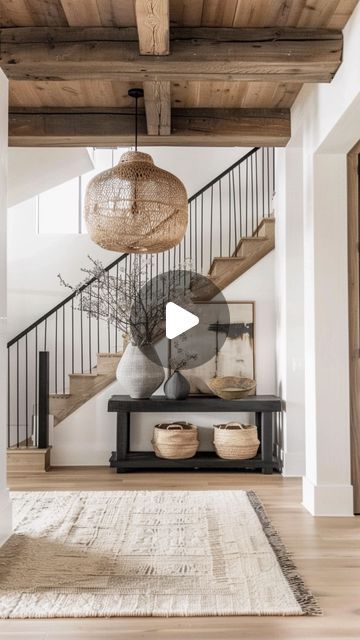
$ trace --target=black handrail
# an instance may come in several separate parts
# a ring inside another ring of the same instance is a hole
[[[90,285],[94,283],[98,278],[95,276],[79,287],[72,293],[56,305],[45,314],[36,321],[30,325],[7,343],[7,347],[10,347],[34,329],[69,302],[73,299],[86,288]],[[114,261],[104,268],[104,271],[108,272],[109,271],[127,257],[129,254],[125,253],[118,257]]]
[[[259,147],[255,147],[248,152],[238,160],[226,169],[220,174],[215,178],[208,183],[202,188],[188,199],[189,205],[193,201],[200,196],[211,187],[236,168],[238,167],[238,165],[245,161],[259,150]]]

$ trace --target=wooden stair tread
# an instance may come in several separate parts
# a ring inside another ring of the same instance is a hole
[[[103,352],[99,352],[98,351],[97,356],[102,357],[109,357],[113,358],[118,357],[120,358],[121,356],[122,358],[123,352],[117,352],[109,353]]]
[[[60,393],[62,394],[54,393],[49,393],[49,398],[63,399],[67,399],[72,395],[69,393]]]
[[[69,378],[79,378],[84,379],[86,378],[93,379],[99,376],[104,374],[85,372],[83,373],[74,373],[68,374],[69,376]]]

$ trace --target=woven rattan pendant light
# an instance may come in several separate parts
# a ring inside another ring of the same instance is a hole
[[[174,175],[155,166],[151,155],[137,151],[137,101],[143,94],[142,89],[131,89],[128,94],[136,99],[135,120],[135,151],[128,151],[121,156],[118,165],[95,176],[88,185],[85,198],[85,220],[90,237],[97,244],[106,249],[113,251],[135,253],[155,253],[162,252],[179,244],[185,233],[188,221],[188,207],[186,190],[182,182]]]

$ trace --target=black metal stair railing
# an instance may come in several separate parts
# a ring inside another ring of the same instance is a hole
[[[69,390],[69,374],[93,372],[98,352],[115,353],[121,350],[123,337],[117,329],[108,322],[98,318],[90,318],[82,306],[82,292],[96,282],[95,278],[87,282],[8,342],[8,447],[37,446],[36,434],[39,411],[39,352],[48,351],[50,356],[49,389],[51,394],[67,394]],[[120,269],[131,270],[135,260],[146,260],[146,276],[151,279],[164,272],[190,264],[192,270],[207,275],[214,258],[232,256],[241,238],[255,235],[262,219],[272,216],[272,200],[275,189],[275,149],[265,148],[254,148],[192,196],[189,200],[189,224],[184,238],[178,246],[166,252],[149,256],[121,255],[106,267],[106,272],[116,278],[121,277]]]

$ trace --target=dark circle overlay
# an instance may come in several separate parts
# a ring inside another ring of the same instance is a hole
[[[139,345],[144,354],[154,362],[168,369],[169,357],[172,363],[172,369],[177,368],[181,370],[191,369],[202,365],[219,356],[219,352],[228,336],[230,319],[229,309],[223,294],[209,278],[190,270],[171,270],[155,277],[142,286],[131,308],[131,325],[137,325],[143,331],[146,324],[150,327],[153,338],[150,342],[154,348],[153,352],[147,345]],[[165,335],[166,321],[166,306],[167,302],[172,302],[199,317],[199,324],[175,338],[168,340]],[[137,342],[133,329],[133,342]]]

